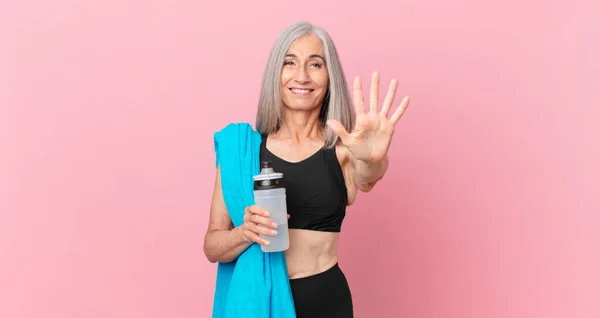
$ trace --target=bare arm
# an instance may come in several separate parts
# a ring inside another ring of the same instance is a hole
[[[247,207],[243,225],[234,227],[225,204],[221,186],[220,167],[218,167],[210,210],[210,215],[208,228],[204,240],[204,252],[207,258],[211,263],[220,262],[225,263],[233,261],[254,242],[262,244],[269,244],[258,236],[257,233],[270,235],[269,230],[258,226],[258,223],[268,225],[272,223],[268,218],[260,216],[265,214],[265,210],[257,206]]]

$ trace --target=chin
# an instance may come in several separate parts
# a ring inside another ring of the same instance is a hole
[[[285,106],[291,110],[298,111],[308,111],[313,110],[319,107],[318,103],[316,105],[312,103],[292,102],[287,102],[289,103],[284,103]]]

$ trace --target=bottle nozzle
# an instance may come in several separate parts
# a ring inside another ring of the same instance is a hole
[[[271,161],[262,161],[261,164],[261,169],[270,168],[272,168],[272,164]]]

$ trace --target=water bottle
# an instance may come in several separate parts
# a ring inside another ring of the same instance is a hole
[[[283,174],[274,172],[270,161],[261,161],[261,173],[253,177],[254,181],[254,194],[255,204],[267,210],[270,214],[269,218],[273,220],[277,225],[277,236],[258,235],[271,243],[267,246],[260,245],[263,252],[275,252],[284,251],[289,248],[289,238],[287,217],[286,192],[283,183]],[[258,225],[265,227],[264,225]]]

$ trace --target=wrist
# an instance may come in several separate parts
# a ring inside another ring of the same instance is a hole
[[[387,166],[388,162],[388,158],[386,154],[383,158],[379,159],[364,160],[356,159],[356,164],[362,169],[371,171],[374,170],[378,170]]]
[[[247,243],[251,241],[250,240],[244,233],[243,226],[243,224],[233,229],[233,232],[236,233],[238,238],[240,238],[243,243]]]
[[[364,183],[369,183],[376,182],[381,179],[387,170],[388,164],[388,159],[387,154],[383,159],[373,160],[356,160],[355,167],[356,175],[359,182]]]

